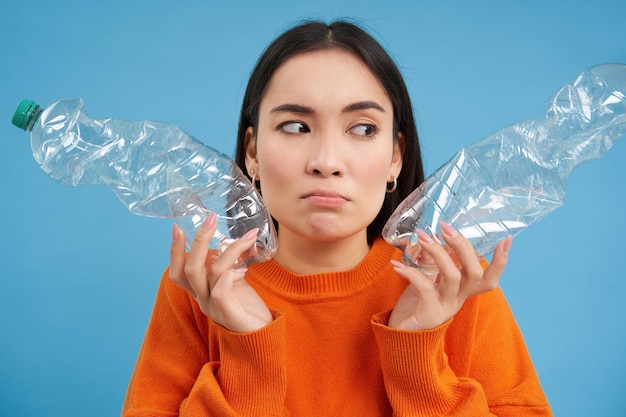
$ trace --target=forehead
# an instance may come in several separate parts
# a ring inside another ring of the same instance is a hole
[[[277,68],[271,78],[261,102],[262,108],[264,102],[297,102],[305,101],[311,105],[328,105],[334,102],[338,105],[365,100],[375,100],[385,107],[390,109],[391,103],[385,90],[376,76],[362,60],[350,52],[339,49],[324,50],[302,53],[291,57]]]

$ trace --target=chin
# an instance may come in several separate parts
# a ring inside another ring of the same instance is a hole
[[[305,235],[303,236],[310,240],[320,242],[336,242],[347,239],[351,239],[358,236],[362,236],[366,240],[367,233],[366,226],[362,228],[352,228],[348,229],[344,227],[331,226],[323,225],[313,225],[312,227],[308,228]]]
[[[312,216],[303,216],[292,222],[287,221],[281,222],[278,218],[279,228],[279,241],[280,239],[280,233],[289,230],[296,235],[304,239],[317,242],[334,242],[362,235],[366,241],[368,223],[363,221],[359,222],[355,222],[353,217],[330,215],[327,213],[317,213]]]

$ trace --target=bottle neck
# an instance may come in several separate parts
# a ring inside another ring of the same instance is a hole
[[[29,132],[32,131],[34,125],[43,111],[39,105],[38,106],[37,104],[28,117],[28,118],[23,129]]]

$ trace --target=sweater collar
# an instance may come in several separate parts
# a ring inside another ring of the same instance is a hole
[[[259,285],[282,297],[301,299],[303,300],[313,298],[318,301],[325,298],[339,298],[355,293],[367,287],[374,281],[394,272],[389,260],[401,258],[401,252],[385,242],[382,238],[378,238],[374,242],[368,254],[355,268],[343,271],[304,275],[297,275],[284,268],[273,260],[269,260],[265,262],[252,265],[249,269],[247,279],[251,282]]]

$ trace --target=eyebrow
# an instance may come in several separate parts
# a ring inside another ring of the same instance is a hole
[[[269,113],[282,112],[288,112],[295,113],[310,114],[314,113],[313,109],[310,107],[294,104],[283,104],[278,106],[271,109]]]
[[[269,113],[282,112],[287,112],[305,114],[313,114],[314,112],[313,108],[306,106],[295,104],[288,104],[290,103],[280,105],[271,109]],[[358,102],[352,103],[343,108],[344,113],[368,109],[375,109],[382,112],[385,112],[385,109],[377,103],[373,101],[360,101]]]
[[[385,113],[385,109],[377,103],[373,101],[361,101],[354,103],[350,104],[343,109],[343,112],[348,112],[362,110],[371,109],[375,109]]]

